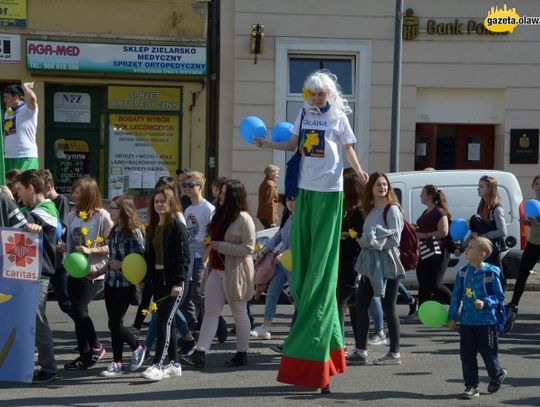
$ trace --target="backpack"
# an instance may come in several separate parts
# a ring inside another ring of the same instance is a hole
[[[507,318],[507,314],[506,307],[501,303],[497,304],[495,309],[496,327],[499,336],[502,336],[506,332],[505,327]],[[486,292],[488,296],[493,294],[493,290],[492,286],[493,278],[500,278],[494,271],[489,271],[484,274],[484,284]],[[466,267],[463,267],[458,274],[460,278],[464,279],[466,271]],[[501,283],[501,285],[504,294],[504,288]]]
[[[412,270],[416,269],[420,258],[418,238],[414,229],[410,223],[403,217],[404,226],[400,238],[399,246],[398,246],[400,253],[400,260],[405,270]],[[383,215],[385,224],[387,224],[387,214],[391,206],[396,204],[389,204],[384,208]],[[399,205],[397,205],[399,209]]]

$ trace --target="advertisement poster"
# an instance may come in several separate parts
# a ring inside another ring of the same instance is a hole
[[[19,229],[7,228],[0,228],[0,244],[2,249],[0,253],[0,381],[5,381],[31,383],[34,369],[34,352],[37,297],[42,261],[42,247],[40,235],[28,233]]]
[[[0,0],[0,26],[21,27],[26,27],[27,13],[27,0]]]
[[[201,76],[206,75],[207,68],[206,61],[206,47],[186,46],[145,45],[65,42],[33,40],[26,40],[27,68],[31,70],[42,70],[82,72],[145,74],[197,75]]]
[[[0,64],[20,64],[21,60],[20,48],[21,40],[20,35],[16,35],[0,34]]]

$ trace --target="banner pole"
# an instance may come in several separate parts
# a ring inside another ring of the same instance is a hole
[[[0,185],[5,185],[6,182],[5,177],[5,167],[4,146],[3,121],[4,117],[1,107],[0,109],[0,158],[1,156],[0,163]]]

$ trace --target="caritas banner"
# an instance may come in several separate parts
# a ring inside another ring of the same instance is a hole
[[[34,358],[36,307],[40,274],[42,265],[42,245],[41,234],[33,234],[12,228],[0,228],[0,371],[0,381],[10,381],[31,383],[34,369]]]

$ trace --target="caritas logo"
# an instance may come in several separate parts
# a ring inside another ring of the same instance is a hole
[[[28,48],[27,50],[28,54],[41,55],[67,56],[71,56],[74,57],[80,55],[80,49],[78,46],[74,45],[56,44],[56,45],[36,43],[28,44]]]

